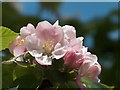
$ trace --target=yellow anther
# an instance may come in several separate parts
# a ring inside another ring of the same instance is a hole
[[[18,46],[24,44],[24,39],[20,40],[16,46]]]
[[[51,55],[51,53],[53,49],[54,45],[53,47],[53,42],[50,40],[48,40],[44,42],[43,45],[43,49],[45,54],[50,55]]]

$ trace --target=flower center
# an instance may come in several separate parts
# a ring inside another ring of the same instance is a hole
[[[24,39],[23,39],[21,40],[20,40],[18,44],[15,46],[18,46],[24,44]]]
[[[53,41],[49,40],[47,40],[43,43],[43,47],[42,45],[44,52],[44,54],[48,54],[46,55],[50,56],[52,51],[53,51],[54,46]]]

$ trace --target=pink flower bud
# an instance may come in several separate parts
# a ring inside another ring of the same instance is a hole
[[[72,51],[69,51],[65,54],[64,59],[64,64],[68,67],[74,69],[78,68],[82,65],[83,61],[81,56],[79,54],[78,56],[76,52],[75,54],[75,52],[71,50]]]
[[[76,77],[76,81],[77,85],[81,88],[86,88],[86,86],[83,82],[82,84],[81,78],[83,77],[87,77],[96,82],[100,82],[100,78],[99,80],[98,75],[99,75],[101,71],[101,67],[99,63],[97,62],[96,62],[92,65],[91,66],[90,62],[86,62],[88,63],[84,63],[79,69],[78,74]]]

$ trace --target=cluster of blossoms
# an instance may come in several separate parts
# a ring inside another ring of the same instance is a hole
[[[76,31],[74,27],[72,26],[66,25],[61,27],[58,23],[58,21],[56,21],[54,25],[51,25],[49,22],[45,21],[41,21],[43,22],[39,22],[36,28],[31,24],[29,24],[25,27],[22,27],[20,30],[20,36],[17,37],[14,41],[10,43],[9,47],[10,51],[15,57],[20,57],[18,56],[25,54],[27,51],[33,58],[34,56],[35,61],[41,65],[52,65],[52,61],[53,59],[56,60],[62,58],[63,58],[64,62],[64,65],[72,69],[78,70],[77,71],[76,81],[78,85],[80,88],[86,87],[80,80],[81,77],[88,77],[97,82],[100,82],[99,78],[98,80],[98,75],[99,75],[101,71],[101,67],[97,61],[97,56],[87,51],[87,47],[83,46],[83,37],[80,37],[76,38]]]

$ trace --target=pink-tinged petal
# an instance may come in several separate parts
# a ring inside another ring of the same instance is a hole
[[[43,53],[42,53],[37,50],[30,50],[32,51],[27,51],[34,57],[41,57]]]
[[[92,54],[86,51],[88,51],[88,48],[84,46],[83,45],[80,51],[80,53],[84,55],[85,54]]]
[[[35,28],[30,22],[27,26],[28,29],[32,32],[34,32]]]
[[[79,69],[81,66],[83,62],[83,59],[79,59],[75,61],[71,66],[75,68],[73,69]],[[78,55],[77,57],[79,57]]]
[[[85,55],[84,56],[84,63],[90,62],[90,64],[91,66],[95,64],[96,63],[98,59],[96,55],[92,54],[87,54]]]
[[[9,47],[10,52],[15,56],[21,55],[21,54],[25,53],[26,49],[25,48],[24,43],[25,42],[21,43],[23,39],[21,36],[17,36],[19,37],[15,37],[17,38],[11,42],[8,47]],[[19,53],[20,51],[20,55]],[[20,50],[19,51],[19,49],[20,49]]]
[[[69,51],[65,54],[64,59],[64,64],[70,68],[76,69],[80,67],[82,65],[83,61],[81,58],[81,56],[76,54],[76,53],[72,51]]]
[[[38,24],[36,28],[36,34],[40,39],[42,41],[46,41],[47,40],[49,36],[49,32],[52,28],[52,25],[47,21],[43,21],[39,23]]]
[[[59,26],[59,21],[58,20],[52,25],[55,27]]]
[[[41,49],[40,45],[41,47],[40,42],[40,40],[35,36],[37,35],[33,34],[28,36],[25,38],[25,45],[27,49],[31,51],[31,50],[35,50],[38,49],[36,50]]]
[[[28,36],[25,38],[25,45],[29,53],[34,57],[40,57],[42,54],[42,45],[40,41],[36,36],[37,35],[33,34]]]
[[[52,52],[53,58],[59,59],[63,57],[65,54],[67,50],[66,51],[66,47],[62,47],[58,49],[57,49]]]
[[[82,43],[83,45],[83,37],[77,37],[79,38],[72,39],[70,43],[70,45],[72,48],[74,50],[81,53],[81,50],[83,47]]]
[[[13,53],[13,49],[18,45],[16,44],[20,44],[19,43],[22,38],[19,36],[17,36],[16,39],[11,42],[8,47],[9,47],[10,52]]]
[[[54,27],[54,29],[50,31],[51,35],[52,36],[50,36],[53,41],[55,45],[60,42],[61,42],[62,39],[63,41],[64,34],[62,29],[59,25],[58,27]],[[54,32],[54,33],[53,34],[53,32]]]
[[[87,63],[82,62],[85,63],[80,67],[78,72],[81,77],[83,77],[87,72],[90,66],[90,61],[85,62]]]
[[[80,68],[78,72],[78,75],[76,77],[76,82],[79,87],[83,87],[82,86],[84,83],[81,82],[80,78],[83,77],[87,77],[96,82],[100,82],[100,78],[99,80],[98,75],[99,75],[101,71],[101,67],[99,63],[97,61],[94,65],[86,65],[91,63],[86,63],[82,66]],[[87,66],[87,68],[85,67]]]
[[[55,50],[61,48],[62,47],[61,43],[57,43],[54,48]]]
[[[54,44],[54,45],[61,41],[63,37],[63,32],[61,27],[59,26],[54,26],[49,23],[50,22],[44,21],[39,23],[38,24],[36,28],[36,34],[41,41],[42,42],[44,43],[45,41],[49,41],[48,40],[53,42]]]
[[[26,27],[22,27],[20,30],[20,34],[24,37],[25,37],[34,33],[35,31],[35,27],[31,24],[29,23]]]
[[[15,43],[13,40],[9,45],[8,48],[9,46],[9,50],[13,55],[13,49],[14,49],[16,44]]]
[[[94,65],[97,61],[97,56],[95,55],[89,54],[87,55],[83,55],[83,60],[84,60],[81,67],[79,68],[79,72],[81,75],[82,76],[86,74],[87,71],[88,73],[89,68]]]
[[[99,63],[96,63],[90,67],[87,73],[87,75],[94,79],[95,80],[99,81],[98,80],[96,77],[101,73],[101,67]]]
[[[69,41],[76,38],[76,31],[74,27],[72,26],[66,25],[62,27],[63,29],[64,35],[65,33],[65,38]]]
[[[36,61],[41,65],[52,65],[52,61],[51,58],[46,55],[45,56],[37,57],[35,57]]]
[[[15,47],[13,51],[14,56],[17,57],[25,53],[26,49],[26,48],[22,45]]]
[[[98,77],[99,74],[100,74],[101,71],[101,67],[100,64],[97,61],[96,62],[93,61],[93,63],[92,60],[86,60],[83,62],[83,65],[79,68],[78,75],[79,77],[87,77],[95,81],[95,82],[100,82],[100,79]],[[92,63],[91,63],[92,62]]]
[[[95,76],[99,75],[101,71],[101,67],[99,63],[95,63],[94,65],[89,68],[89,73],[93,75],[94,76]],[[93,72],[93,73],[92,74],[92,72]]]
[[[76,57],[75,53],[71,51],[69,51],[65,54],[64,59],[64,64],[68,66],[72,66],[71,65],[74,61]]]

